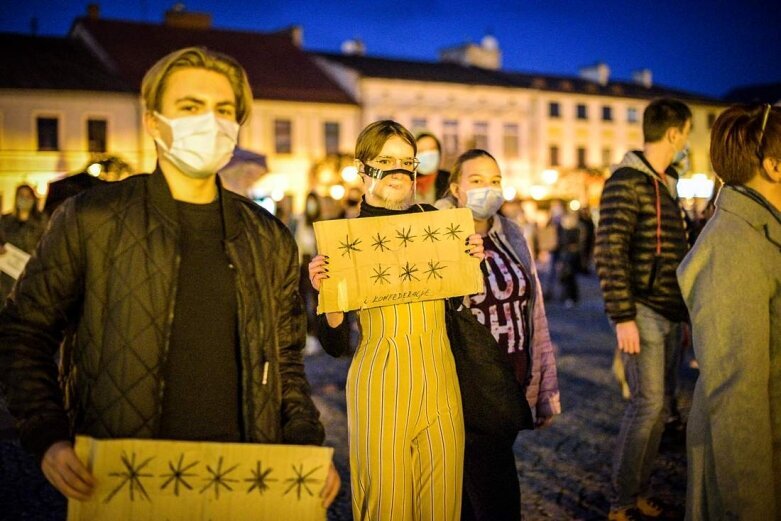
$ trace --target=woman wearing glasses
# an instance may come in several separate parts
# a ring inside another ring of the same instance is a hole
[[[716,119],[711,134],[710,156],[715,172],[725,184],[715,202],[716,209],[678,270],[678,279],[691,316],[694,349],[700,369],[688,422],[687,439],[688,481],[686,518],[693,520],[726,519],[781,519],[781,107],[764,106],[731,106]]]
[[[445,327],[444,300],[434,300],[358,310],[362,338],[348,373],[346,390],[353,515],[356,520],[407,520],[430,519],[454,521],[460,518],[464,441],[464,429],[459,386]],[[371,123],[359,134],[354,157],[365,187],[359,217],[385,216],[436,210],[432,205],[412,204],[415,171],[417,164],[415,139],[405,127],[388,120]],[[324,350],[337,357],[347,346],[344,313],[327,313],[320,337]],[[323,279],[328,278],[328,260],[319,254],[309,263],[309,274],[313,287],[318,290]],[[468,239],[467,253],[482,259],[482,239],[476,234]]]

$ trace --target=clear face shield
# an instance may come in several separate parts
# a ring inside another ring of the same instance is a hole
[[[368,176],[371,180],[367,188],[369,194],[374,195],[378,182],[386,176],[397,174],[401,174],[409,177],[412,182],[413,190],[413,201],[416,201],[416,172],[418,160],[415,158],[400,160],[402,168],[395,168],[383,169],[371,166],[363,162],[363,173]],[[379,162],[383,162],[381,157]]]

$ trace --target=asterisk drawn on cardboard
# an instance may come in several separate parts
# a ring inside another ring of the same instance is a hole
[[[136,454],[133,452],[131,458],[128,458],[126,453],[123,451],[120,457],[124,469],[119,472],[111,472],[108,476],[121,478],[119,485],[107,496],[104,502],[107,503],[128,484],[129,498],[134,502],[136,491],[145,499],[150,500],[149,496],[142,482],[142,478],[154,477],[151,473],[143,473],[142,471],[146,466],[154,457],[148,458],[142,462],[136,464]]]
[[[252,477],[244,480],[246,482],[252,483],[250,487],[247,491],[248,494],[255,490],[257,490],[261,495],[269,489],[269,483],[279,481],[276,479],[268,477],[273,470],[272,468],[267,468],[264,470],[261,462],[257,460],[255,469],[251,470]]]
[[[402,226],[401,230],[396,230],[396,236],[400,241],[400,246],[405,247],[409,244],[414,243],[415,235],[412,235],[412,225],[406,229]]]
[[[340,241],[340,245],[338,249],[342,250],[342,256],[346,255],[349,259],[352,252],[358,252],[362,251],[357,246],[361,243],[361,239],[357,238],[350,242],[349,236],[347,236],[344,242]]]
[[[320,466],[316,467],[305,473],[303,470],[303,463],[297,468],[292,466],[295,476],[291,478],[286,479],[286,482],[291,483],[290,485],[283,495],[286,495],[293,490],[296,490],[298,500],[300,500],[302,491],[306,491],[311,498],[314,494],[308,485],[317,483],[322,480],[312,478],[311,475],[320,468]]]
[[[179,489],[180,485],[183,486],[189,490],[192,490],[192,486],[188,482],[186,478],[192,477],[198,475],[188,471],[200,462],[196,461],[184,466],[184,454],[180,454],[180,458],[174,467],[173,461],[169,461],[168,464],[170,472],[160,475],[160,477],[169,478],[161,485],[161,490],[164,490],[169,484],[173,483],[175,496],[179,496]]]
[[[201,494],[210,488],[214,487],[215,498],[219,500],[220,486],[230,491],[234,491],[230,484],[239,481],[236,479],[228,478],[229,474],[238,467],[238,464],[224,470],[222,469],[223,463],[223,457],[219,457],[217,468],[213,469],[208,465],[206,466],[208,473],[212,475],[206,478],[207,483],[200,491]]]
[[[427,240],[433,243],[440,240],[439,235],[440,234],[439,229],[434,229],[430,226],[426,226],[424,229],[424,235],[423,242],[427,241]]]
[[[372,245],[375,251],[379,251],[382,252],[390,249],[388,245],[389,241],[388,237],[382,236],[378,231],[377,236],[373,237],[373,241]]]
[[[428,263],[428,268],[424,272],[427,276],[427,280],[433,279],[442,279],[445,277],[439,272],[446,268],[440,262],[430,261]]]
[[[372,270],[374,274],[370,276],[373,279],[375,284],[389,284],[390,271],[390,267],[384,267],[384,269],[381,264]]]
[[[460,224],[455,223],[451,223],[446,229],[444,233],[450,239],[455,240],[460,239],[462,234],[465,233],[461,229]]]
[[[420,279],[414,274],[419,271],[415,264],[410,265],[407,261],[400,274],[400,278],[404,281],[411,282],[413,279],[417,281]]]

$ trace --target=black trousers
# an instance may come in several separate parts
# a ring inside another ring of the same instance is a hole
[[[479,435],[467,431],[466,436],[464,463],[464,478],[461,521],[517,521],[521,520],[520,488],[513,450],[513,445],[516,435],[494,436]]]

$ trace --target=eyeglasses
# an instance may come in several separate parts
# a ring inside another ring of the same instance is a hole
[[[768,120],[771,109],[771,105],[766,102],[764,111],[763,116],[760,133],[759,135],[757,149],[757,155],[761,161],[763,160],[762,147],[764,135]]]
[[[412,171],[416,170],[420,162],[417,158],[397,158],[386,156],[379,156],[371,161],[378,164],[382,170],[388,170],[398,164],[403,169]]]

